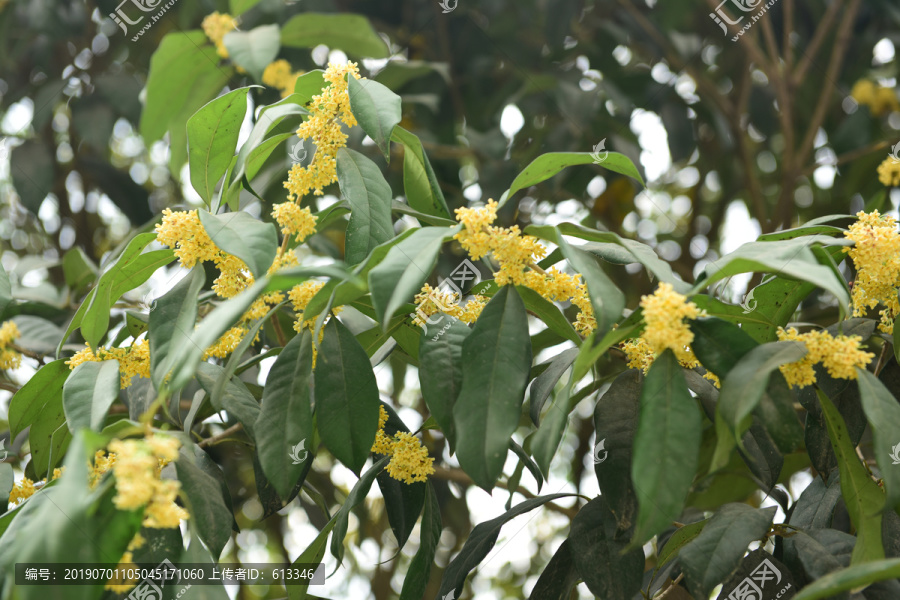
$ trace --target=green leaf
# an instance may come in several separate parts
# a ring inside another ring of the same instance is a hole
[[[900,455],[900,440],[897,435],[900,431],[900,405],[897,400],[878,378],[868,370],[857,367],[858,383],[862,405],[872,430],[875,456],[882,476],[886,493],[886,508],[895,509],[900,501],[900,469],[893,468],[897,463],[892,456]]]
[[[299,555],[292,565],[303,565],[320,563],[325,554],[327,541],[329,534],[334,527],[337,521],[337,514],[335,517],[331,518],[322,530],[309,546]],[[304,600],[308,594],[308,584],[299,584],[286,586],[288,600]]]
[[[366,353],[351,332],[333,317],[324,328],[324,337],[319,347],[314,378],[318,430],[325,445],[338,460],[356,473],[363,467],[370,453],[378,426],[379,404],[379,394],[374,373]]]
[[[165,379],[178,363],[174,362],[179,356],[174,350],[191,343],[198,311],[198,295],[206,279],[203,266],[197,266],[168,292],[157,300],[155,309],[150,312],[148,337],[151,368],[151,379],[158,390],[162,388]]]
[[[267,433],[257,439],[257,451],[263,471],[280,496],[287,497],[296,485],[305,468],[313,435],[312,402],[312,336],[308,329],[304,329],[303,333],[292,338],[276,359],[269,372],[263,392],[262,409],[257,421],[257,429]],[[309,448],[304,444],[309,441]]]
[[[324,78],[324,72],[320,69],[316,69],[303,74],[295,81],[294,94],[298,99],[298,103],[302,105],[306,105],[312,100],[313,96],[321,94],[323,88],[329,85]]]
[[[567,538],[559,547],[547,565],[542,572],[531,593],[528,600],[570,600],[571,592],[581,578],[575,569],[572,553],[570,546],[570,542]]]
[[[632,526],[637,508],[637,498],[631,478],[631,469],[634,441],[638,425],[643,374],[637,369],[632,369],[620,374],[612,383],[609,388],[598,400],[594,411],[595,443],[593,453],[594,469],[602,495],[607,498],[610,509],[616,517],[620,530],[627,531]]]
[[[356,265],[362,262],[374,248],[394,237],[391,209],[392,191],[376,164],[362,154],[347,148],[341,148],[337,155],[337,176],[342,194],[351,206],[351,214],[345,241],[345,261],[350,265]]]
[[[386,45],[373,29],[368,19],[361,15],[349,14],[328,14],[304,12],[290,19],[283,27],[281,33],[281,42],[283,46],[289,47],[312,48],[319,45],[325,45],[333,49],[340,49],[351,55],[363,58],[389,58],[389,52]]]
[[[462,386],[463,372],[463,344],[472,331],[466,324],[449,316],[445,316],[447,329],[441,328],[439,333],[422,331],[419,349],[419,376],[422,395],[428,409],[448,441],[452,453],[456,450],[456,435],[453,410]],[[431,325],[432,331],[437,325]]]
[[[546,503],[572,494],[559,493],[534,498],[524,501],[502,515],[494,519],[480,523],[474,527],[459,553],[451,560],[444,571],[438,596],[442,598],[457,598],[461,594],[468,574],[480,564],[496,543],[502,526],[514,518],[541,506]],[[447,596],[452,592],[453,596]]]
[[[658,558],[658,568],[660,568],[676,557],[682,548],[698,536],[709,521],[703,520],[698,522],[685,525],[676,530],[659,553]]]
[[[872,583],[891,579],[900,578],[900,558],[884,560],[877,560],[861,564],[856,564],[824,576],[805,587],[792,600],[817,600],[825,598],[832,598],[841,592],[863,588]]]
[[[440,217],[450,218],[450,212],[436,176],[418,137],[399,126],[395,126],[392,135],[392,140],[404,145],[404,166],[403,175],[404,189],[408,203],[414,209],[423,213]]]
[[[739,438],[749,426],[752,414],[764,394],[771,373],[782,365],[800,360],[806,355],[807,351],[804,343],[792,341],[784,341],[761,345],[748,352],[737,365],[730,370],[722,385],[718,409],[728,425],[735,433]]]
[[[278,239],[275,224],[262,222],[245,212],[237,212],[215,215],[199,209],[200,221],[208,234],[218,248],[241,259],[257,280],[264,276],[276,257],[278,246]]]
[[[515,178],[508,191],[507,198],[511,198],[516,192],[539,183],[555,175],[565,168],[571,166],[595,163],[591,153],[577,152],[552,152],[540,155],[533,161]],[[614,172],[628,176],[645,185],[637,169],[629,158],[619,153],[610,152],[607,157],[599,166]]]
[[[547,411],[542,422],[531,438],[531,453],[546,478],[550,478],[550,465],[565,432],[570,410],[570,393],[572,384],[571,377],[569,381],[556,396]]]
[[[561,251],[576,272],[581,273],[583,280],[586,284],[597,325],[596,330],[598,335],[603,336],[619,320],[625,307],[625,296],[617,286],[613,283],[593,257],[588,253],[569,244],[562,235],[558,235],[558,240]]]
[[[549,361],[549,365],[532,383],[529,390],[530,412],[531,419],[536,426],[540,426],[540,414],[546,401],[562,376],[573,364],[579,352],[579,348],[572,348],[564,351]]]
[[[226,172],[234,156],[241,128],[247,109],[248,88],[240,88],[217,98],[204,106],[187,121],[188,148],[191,185],[209,207],[215,192],[216,184]]]
[[[641,590],[644,567],[644,555],[642,549],[637,548],[622,554],[626,544],[616,540],[616,522],[602,496],[592,500],[582,508],[572,521],[568,538],[575,567],[588,588],[594,595],[605,600],[629,600]]]
[[[420,528],[420,540],[418,549],[411,561],[406,573],[400,595],[400,600],[419,600],[423,597],[428,581],[443,527],[441,518],[440,507],[432,484],[430,482],[426,484],[426,500]]]
[[[260,406],[246,386],[240,379],[230,376],[223,367],[201,361],[197,371],[197,381],[210,397],[211,404],[216,411],[226,411],[240,423],[252,439],[257,442],[257,449],[259,449],[256,433],[256,425],[260,412]],[[217,396],[214,393],[216,386],[222,382],[222,393]],[[266,431],[265,435],[259,437],[268,437],[270,429],[266,427],[259,431]],[[271,422],[268,427],[275,426]]]
[[[444,240],[455,234],[458,228],[428,227],[414,231],[411,235],[389,249],[384,259],[368,272],[368,282],[378,322],[385,324],[393,317],[399,307],[413,298],[420,290],[437,263],[437,258]]]
[[[713,588],[727,578],[729,574],[737,568],[750,543],[763,537],[767,532],[775,515],[776,507],[757,509],[745,504],[731,503],[723,506],[712,516],[697,537],[682,548],[679,554],[679,561],[683,568],[688,587],[695,598],[708,597]]]
[[[63,272],[67,286],[77,293],[83,290],[98,274],[97,267],[80,246],[75,246],[66,252],[63,256]],[[3,311],[2,290],[0,290],[0,315]],[[0,288],[2,288],[2,283],[0,283]]]
[[[532,357],[525,306],[514,287],[504,286],[484,308],[471,333],[463,343],[462,385],[459,396],[453,408],[453,414],[457,439],[457,455],[460,465],[479,487],[489,491],[501,474],[507,454],[509,440],[517,427],[531,367]]]
[[[218,560],[225,545],[231,536],[233,516],[223,496],[223,491],[219,481],[200,466],[200,458],[191,454],[205,454],[201,448],[182,448],[179,457],[175,462],[177,475],[188,502],[192,525],[196,526],[201,539],[210,550],[214,560]]]
[[[823,236],[809,236],[801,238],[771,242],[752,242],[743,245],[733,252],[707,265],[695,289],[712,285],[713,283],[740,273],[755,272],[774,273],[793,279],[808,282],[829,292],[836,297],[844,313],[847,314],[847,306],[850,300],[846,282],[839,278],[829,266],[820,265],[809,245],[815,243],[835,243],[833,239]]]
[[[86,427],[98,432],[102,428],[109,409],[117,397],[120,389],[119,364],[118,360],[107,360],[100,362],[86,362],[77,366],[63,386],[63,405],[69,429],[74,432]]]
[[[20,433],[33,424],[44,414],[45,406],[55,400],[61,403],[64,385],[71,372],[64,358],[49,363],[38,369],[12,397],[9,402],[8,417],[11,439],[15,439]]]
[[[8,275],[2,265],[0,265],[0,316],[1,318],[6,307],[12,302],[12,294],[10,281]],[[65,263],[65,256],[64,261]]]
[[[638,499],[638,515],[632,545],[641,545],[664,529],[679,516],[697,469],[702,427],[702,417],[688,389],[676,357],[669,349],[654,361],[647,375],[641,392],[639,421],[633,449],[632,479]]]
[[[373,140],[384,155],[386,160],[390,162],[390,145],[393,129],[401,121],[401,100],[399,96],[382,84],[373,80],[359,80],[349,75],[348,83],[349,99],[352,112],[357,119],[364,132]]]
[[[259,0],[230,0],[229,5],[229,14],[236,17],[251,9],[261,1]]]
[[[275,60],[280,48],[280,27],[276,24],[258,26],[248,31],[232,31],[225,34],[223,40],[231,61],[244,69],[258,81],[262,79],[263,72],[267,66]]]
[[[73,437],[72,433],[67,426],[61,393],[48,399],[41,409],[41,414],[31,426],[28,436],[35,476],[41,477],[50,472],[62,462],[69,444]]]
[[[179,31],[165,36],[151,58],[149,74],[146,87],[146,101],[141,114],[140,131],[147,144],[161,139],[167,130],[183,130],[188,118],[217,94],[227,83],[231,75],[231,68],[221,68],[215,47],[210,44],[204,32],[198,31]]]
[[[694,336],[691,347],[698,359],[704,367],[724,380],[733,367],[739,363],[748,353],[759,345],[738,326],[718,318],[700,318],[690,322],[690,328]]]
[[[391,457],[386,455],[363,474],[354,486],[335,517],[336,522],[333,531],[330,550],[332,554],[337,560],[336,570],[340,567],[344,553],[344,540],[348,530],[350,511],[364,500],[375,480],[377,474],[386,467]]]
[[[865,466],[861,463],[847,431],[845,422],[829,398],[818,390],[818,397],[827,425],[830,440],[838,462],[842,495],[852,523],[857,531],[857,542],[852,554],[851,563],[856,564],[880,560],[885,557],[882,542],[882,517],[881,512],[884,506],[884,493],[870,476]]]

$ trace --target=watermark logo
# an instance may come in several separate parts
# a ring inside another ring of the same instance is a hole
[[[892,447],[892,451],[890,456],[893,465],[900,465],[900,442],[898,444]]]
[[[608,456],[608,452],[605,448],[605,438],[598,442],[594,447],[593,454],[593,458],[594,464],[599,464],[605,461]]]
[[[456,9],[458,4],[458,0],[453,0],[452,3],[448,0],[441,0],[438,5],[443,9],[441,13],[445,14],[449,13]]]
[[[8,450],[6,447],[6,440],[2,440],[1,442],[0,440],[0,451],[2,451],[2,456],[0,456],[0,461],[5,461],[8,456]],[[900,445],[897,446],[900,447]]]
[[[420,306],[415,313],[411,313],[409,317],[418,317],[426,333],[428,324],[435,325],[441,322],[448,313],[459,304],[463,296],[462,289],[468,286],[471,280],[471,286],[478,285],[481,281],[481,274],[475,265],[466,258],[451,272],[450,276],[441,280],[437,287],[433,289],[428,298],[437,308],[441,312],[428,316]],[[450,328],[447,323],[438,335]],[[452,297],[453,301],[448,303],[448,299]]]
[[[768,592],[773,591],[781,583],[782,575],[770,560],[764,558],[761,563],[751,572],[749,576],[744,578],[727,597],[728,600],[767,600],[763,594],[764,590]],[[767,596],[778,600],[792,587],[789,583],[776,594]]]
[[[591,155],[594,164],[600,164],[606,160],[609,154],[605,147],[606,137],[594,146]]]
[[[744,19],[743,15],[734,20],[730,16],[724,9],[724,5],[730,2],[742,12],[749,13],[759,8],[758,12],[754,15],[750,15],[750,21],[745,24],[730,41],[736,41],[741,36],[775,4],[778,0],[770,0],[764,4],[764,0],[723,0],[709,16],[722,30],[727,37],[729,33],[727,25],[739,25]]]
[[[289,456],[292,460],[292,464],[300,464],[306,460],[308,456],[308,452],[305,448],[305,438],[299,442],[299,443],[292,447],[289,453]],[[302,456],[299,454],[302,450]]]
[[[890,157],[894,163],[900,163],[900,142],[892,146]]]
[[[180,582],[181,578],[179,571],[173,563],[166,558],[153,570],[154,578],[146,578],[131,591],[126,598],[129,600],[161,600],[163,596],[162,588],[166,586],[166,582],[171,582],[172,585],[176,585]],[[181,588],[174,598],[180,598],[191,585],[189,584]]]
[[[289,153],[289,156],[294,164],[302,164],[305,160],[307,156],[307,151],[301,139],[294,144]]]
[[[153,297],[152,292],[149,292],[140,299],[139,306],[144,312],[152,312],[156,308],[157,304],[157,300]]]
[[[442,595],[442,600],[455,600],[455,589],[452,589],[449,593],[443,596]]]
[[[140,13],[150,13],[157,10],[155,15],[149,15],[150,19],[131,40],[135,41],[160,20],[167,10],[175,4],[178,0],[169,0],[165,5],[161,6],[164,0],[123,0],[109,16],[122,30],[125,35],[129,34],[128,27],[138,25],[148,16]],[[132,16],[138,16],[134,20]],[[133,7],[125,5],[133,5]]]
[[[746,295],[740,305],[744,309],[742,314],[747,314],[753,312],[757,306],[757,302],[754,298],[754,294],[755,288],[754,288]]]

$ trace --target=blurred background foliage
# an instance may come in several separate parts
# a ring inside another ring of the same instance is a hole
[[[900,41],[900,8],[891,0],[781,0],[736,43],[709,16],[718,3],[681,0],[462,0],[447,14],[436,1],[261,0],[240,16],[242,31],[309,12],[364,14],[389,45],[390,58],[361,58],[362,73],[385,84],[403,97],[403,126],[421,137],[451,209],[500,196],[521,169],[542,152],[612,150],[629,155],[644,172],[647,190],[632,180],[592,167],[570,168],[507,204],[501,216],[506,225],[578,221],[648,242],[688,281],[709,261],[760,233],[789,227],[821,215],[854,213],[865,206],[892,210],[898,199],[882,192],[874,170],[900,138],[896,46]],[[45,325],[32,333],[32,349],[54,348],[65,326],[109,252],[138,230],[149,230],[163,208],[199,204],[188,180],[184,140],[141,137],[142,101],[153,54],[166,34],[197,29],[204,15],[254,3],[238,0],[181,0],[136,42],[125,36],[108,17],[118,1],[0,0],[0,256],[13,281],[17,313],[43,317]],[[217,445],[211,453],[225,470],[242,529],[231,551],[258,560],[260,551],[296,555],[326,521],[322,511],[303,498],[300,507],[260,520],[267,511],[255,492],[253,465],[239,443]],[[352,552],[347,555],[347,590],[387,599],[414,547],[393,562],[383,505],[362,505]],[[544,513],[529,530],[525,561],[497,560],[488,571],[492,598],[520,598],[549,559],[555,530],[568,524],[566,509]],[[443,565],[469,532],[482,492],[460,493],[468,484],[449,471],[436,479],[446,528],[437,563]],[[584,456],[590,456],[591,417],[584,413],[566,436],[554,468],[573,491],[596,485]],[[290,143],[272,155],[253,184],[266,203],[283,201]],[[382,389],[397,405],[417,406],[418,383],[410,366],[396,361]],[[344,57],[341,48],[281,48],[295,70],[312,70]],[[308,478],[327,506],[337,505],[348,484],[319,463]],[[343,230],[329,227],[310,241],[318,253],[340,258]],[[363,149],[382,166],[395,194],[402,190],[402,160],[385,163],[371,144]],[[632,269],[630,280],[617,282],[629,296],[629,307],[655,284]],[[697,499],[698,508],[741,498],[739,486],[720,486]],[[255,82],[227,66],[221,83],[233,88]],[[255,91],[258,105],[278,101],[277,90]],[[464,255],[441,257],[449,272]],[[353,130],[350,145],[360,149],[362,133]],[[266,597],[267,591],[248,589],[245,597]],[[740,299],[741,288],[725,291],[730,300]],[[256,201],[244,192],[243,206]]]

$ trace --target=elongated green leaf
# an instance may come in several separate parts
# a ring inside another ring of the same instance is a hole
[[[63,389],[63,405],[68,425],[73,432],[83,428],[88,428],[99,431],[102,427],[109,409],[117,397],[120,388],[119,365],[117,359],[100,362],[86,362],[77,366],[65,383]]]
[[[386,44],[376,33],[367,19],[361,15],[349,14],[325,14],[309,12],[304,12],[290,19],[283,27],[281,33],[282,46],[291,47],[312,48],[321,44],[344,51],[351,55],[363,58],[386,58],[390,55]]]
[[[679,560],[684,570],[688,586],[695,598],[708,597],[713,587],[722,582],[739,564],[751,542],[763,537],[769,529],[776,512],[776,508],[755,509],[747,504],[732,503],[722,507],[715,513],[695,539],[683,547],[679,554]]]
[[[376,164],[360,153],[347,148],[341,148],[337,155],[337,175],[341,190],[351,207],[351,215],[347,230],[345,245],[345,261],[352,266],[363,261],[375,247],[390,240],[394,235],[391,217],[391,190]]]
[[[529,390],[530,410],[530,416],[536,426],[540,426],[540,414],[547,399],[564,373],[569,369],[574,362],[579,352],[579,348],[573,348],[563,352],[552,359],[546,370],[533,380]]]
[[[638,423],[643,376],[639,369],[631,369],[619,375],[612,383],[607,391],[598,399],[594,412],[595,442],[592,454],[594,469],[601,492],[606,498],[610,509],[616,517],[620,530],[627,531],[633,524],[637,507],[637,498],[631,476],[632,455]]]
[[[559,498],[569,496],[570,494],[561,493],[537,497],[524,501],[497,518],[478,524],[472,531],[459,553],[450,562],[444,572],[438,596],[442,598],[458,598],[464,585],[468,574],[481,563],[493,547],[497,540],[502,526],[514,518]]]
[[[592,500],[581,509],[572,522],[569,537],[573,559],[576,569],[589,589],[595,596],[609,600],[629,600],[640,591],[644,567],[644,554],[639,547],[622,554],[626,544],[616,540],[616,521],[602,496]]]
[[[221,68],[216,50],[208,41],[203,31],[179,31],[165,36],[151,58],[149,75],[146,88],[147,100],[141,113],[140,132],[148,144],[160,139],[171,128],[183,128],[189,116],[214,97],[226,84],[231,74],[231,68]]]
[[[312,100],[313,96],[320,94],[324,87],[329,84],[324,80],[324,71],[317,69],[305,73],[299,77],[295,83],[294,94],[299,99],[298,101],[301,105],[305,105]]]
[[[565,152],[552,152],[540,155],[519,174],[510,186],[507,197],[512,197],[516,192],[541,182],[555,175],[568,166],[591,164],[595,162],[594,157],[591,153]],[[605,169],[631,177],[644,185],[643,179],[637,169],[629,158],[619,153],[609,152],[606,158],[601,162],[597,164]]]
[[[275,226],[271,223],[264,223],[244,212],[238,212],[216,215],[200,210],[199,214],[202,225],[218,248],[241,259],[256,278],[262,278],[275,259],[278,247],[278,240]]]
[[[336,521],[333,532],[330,549],[332,554],[337,560],[336,570],[342,563],[344,552],[344,539],[347,533],[350,513],[356,506],[364,500],[377,476],[387,465],[390,460],[390,456],[385,456],[377,462],[361,476],[335,516]]]
[[[456,233],[457,228],[427,227],[413,232],[410,236],[389,249],[384,259],[367,274],[374,308],[379,322],[385,324],[393,317],[399,307],[417,294],[434,268],[443,242]]]
[[[303,333],[294,337],[278,356],[269,373],[263,393],[262,408],[257,421],[257,429],[266,433],[257,439],[257,450],[261,466],[268,479],[282,498],[287,497],[304,471],[307,461],[313,460],[307,453],[312,449],[311,442],[313,435],[312,406],[312,335],[306,328]]]
[[[664,529],[680,515],[697,467],[701,436],[702,418],[695,401],[691,396],[676,358],[669,349],[655,360],[646,377],[641,394],[639,421],[633,448],[632,479],[638,499],[638,515],[632,545],[641,545]]]
[[[849,437],[845,422],[831,401],[825,394],[818,392],[820,403],[827,425],[830,440],[837,459],[840,472],[841,491],[852,523],[857,531],[857,542],[852,554],[851,563],[856,564],[880,560],[885,557],[882,542],[882,511],[884,504],[884,494],[862,464]]]
[[[584,251],[572,246],[560,235],[558,241],[563,254],[575,270],[582,274],[583,279],[587,286],[596,324],[597,335],[604,335],[620,318],[625,307],[625,296],[610,279],[592,256]]]
[[[431,483],[427,483],[426,500],[420,530],[420,540],[419,547],[408,568],[400,594],[400,600],[419,600],[423,596],[429,577],[443,527],[438,500]]]
[[[231,15],[236,17],[249,10],[261,1],[259,0],[230,0],[229,5],[230,7],[229,12]]]
[[[394,128],[401,120],[401,101],[399,96],[382,84],[373,80],[358,80],[350,75],[348,82],[348,87],[351,110],[365,133],[373,140],[382,152],[389,163],[390,159],[390,142]]]
[[[572,588],[578,583],[580,577],[575,568],[569,539],[565,539],[545,568],[531,592],[528,600],[570,600]]]
[[[658,567],[660,568],[676,557],[682,548],[696,538],[702,531],[705,526],[709,521],[705,520],[685,525],[677,530],[672,535],[659,553],[658,560]]]
[[[213,476],[209,474],[199,465],[199,460],[191,453],[204,453],[200,448],[190,449],[182,448],[178,459],[175,463],[177,475],[188,501],[191,520],[196,527],[200,537],[209,549],[215,560],[220,556],[223,548],[231,536],[233,516],[223,496],[223,491],[219,481]]]
[[[806,355],[806,346],[799,342],[785,341],[771,343],[756,347],[745,355],[741,361],[729,371],[723,383],[718,409],[731,429],[735,431],[736,437],[740,437],[749,425],[751,420],[751,415],[765,392],[769,374],[781,365],[798,361]]]
[[[61,403],[64,383],[71,373],[65,359],[60,359],[49,363],[37,370],[35,374],[13,395],[9,402],[8,417],[11,439],[15,439],[24,429],[32,425],[42,414],[46,405],[55,399]]]
[[[6,307],[12,302],[11,284],[8,275],[2,265],[0,265],[0,316],[1,318]]]
[[[748,353],[759,345],[740,328],[733,324],[717,318],[701,318],[690,322],[690,328],[695,337],[690,346],[703,366],[723,380],[724,380],[733,367],[739,363]]]
[[[328,537],[337,522],[337,515],[334,515],[325,526],[313,541],[297,558],[292,565],[302,565],[320,563],[325,554]],[[289,600],[306,600],[308,593],[308,585],[303,583],[286,586],[287,594]]]
[[[262,79],[263,72],[268,65],[274,61],[280,48],[279,36],[281,28],[276,24],[258,26],[248,31],[232,31],[225,34],[223,42],[227,50],[231,61],[244,69],[258,81]]]
[[[484,308],[471,333],[463,343],[462,387],[453,411],[457,440],[457,455],[461,466],[481,488],[491,490],[500,475],[506,458],[509,439],[517,427],[531,366],[532,356],[525,307],[515,288],[504,286]]]
[[[455,451],[456,443],[456,434],[453,416],[453,409],[462,387],[463,367],[463,344],[472,331],[465,323],[445,315],[444,322],[429,327],[432,331],[423,330],[419,345],[420,381],[423,398],[429,411],[440,427],[450,446],[451,452]],[[440,324],[442,329],[434,331]]]
[[[900,578],[900,558],[884,560],[877,560],[861,564],[856,564],[824,576],[804,588],[792,600],[817,600],[825,598],[833,598],[837,594],[850,590],[862,588],[874,582]]]
[[[900,456],[900,405],[897,400],[878,378],[868,370],[857,368],[859,389],[863,408],[873,433],[875,454],[882,476],[886,493],[886,508],[895,509],[900,501],[900,469],[895,468],[899,461],[893,457]]]
[[[319,347],[314,378],[318,430],[325,445],[334,456],[357,474],[365,463],[370,453],[378,425],[379,395],[374,373],[365,351],[350,331],[334,318],[325,327],[323,340]]]
[[[150,313],[148,334],[151,368],[151,378],[156,388],[160,389],[165,378],[178,363],[172,362],[179,356],[174,350],[190,344],[198,311],[198,295],[206,279],[203,268],[199,266],[194,269],[168,292],[156,301],[156,308]]]
[[[256,440],[256,424],[260,411],[260,405],[240,379],[229,376],[224,368],[210,363],[201,362],[197,371],[197,380],[210,397],[213,408],[217,411],[226,411],[240,423],[252,439]],[[217,385],[222,384],[222,392],[217,396],[213,393]],[[270,429],[264,427],[265,437],[269,435]],[[260,445],[257,441],[257,451]]]
[[[42,407],[40,416],[36,418],[29,431],[28,438],[32,456],[32,461],[36,477],[41,477],[50,472],[63,461],[66,451],[73,436],[67,425],[61,392],[49,398]]]
[[[226,172],[233,158],[242,124],[247,110],[247,96],[248,88],[240,88],[224,95],[208,103],[190,118],[187,123],[188,148],[191,184],[208,206],[212,200],[216,184]]]
[[[423,213],[440,217],[450,218],[450,212],[436,176],[418,137],[399,126],[395,126],[391,139],[404,145],[404,169],[403,174],[404,188],[408,203],[414,209]]]
[[[567,425],[570,408],[570,393],[574,383],[571,376],[566,385],[562,386],[547,411],[543,420],[531,439],[531,453],[546,478],[550,478],[550,465],[564,434]]]

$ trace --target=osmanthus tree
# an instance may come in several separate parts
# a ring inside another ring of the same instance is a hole
[[[171,34],[156,52],[147,88],[146,129],[185,140],[192,184],[204,206],[163,212],[151,230],[138,232],[120,248],[84,297],[51,359],[38,354],[39,368],[9,401],[10,435],[28,434],[20,478],[8,461],[0,469],[11,508],[0,519],[0,551],[4,598],[49,597],[46,586],[15,586],[15,563],[192,563],[218,561],[236,526],[230,491],[212,449],[225,439],[240,439],[250,450],[259,502],[270,516],[302,493],[328,517],[295,563],[342,562],[352,514],[377,485],[398,550],[418,531],[418,546],[392,595],[405,599],[467,597],[467,578],[487,557],[505,524],[521,514],[567,501],[573,519],[563,541],[528,593],[533,598],[571,598],[580,583],[599,598],[707,597],[722,584],[722,597],[743,598],[754,585],[769,597],[824,598],[851,591],[869,600],[900,597],[900,376],[893,326],[900,307],[900,234],[893,218],[875,212],[824,217],[793,229],[768,234],[707,265],[693,282],[685,282],[647,245],[577,223],[520,227],[501,223],[523,191],[569,168],[603,168],[642,181],[635,166],[621,154],[553,153],[541,155],[518,174],[498,202],[450,211],[419,138],[401,126],[401,98],[348,63],[300,74],[278,57],[279,38],[264,31],[235,32],[232,17],[214,13],[199,31]],[[445,567],[435,566],[444,521],[455,519],[453,504],[433,484],[445,451],[472,482],[489,493],[499,485],[527,497],[474,528]],[[525,469],[542,488],[573,412],[585,403],[594,406],[593,462],[601,495],[537,494],[519,486]],[[375,374],[390,356],[417,368],[424,425],[414,432],[380,396]],[[284,93],[279,102],[255,107],[257,85],[219,93],[222,83],[185,86],[178,53],[198,51],[228,73],[240,72]],[[274,150],[299,139],[308,143],[308,157],[295,152],[281,203],[256,198],[256,181],[273,175]],[[308,482],[316,459],[345,466],[359,478],[337,508]],[[176,264],[185,271],[178,283],[140,311],[118,309],[117,301],[163,268]],[[744,273],[767,274],[741,306],[721,302],[712,289],[727,278]],[[0,324],[0,369],[15,368],[29,349],[15,320]],[[631,306],[618,284],[630,264],[640,265],[657,286]],[[60,588],[59,597],[98,598],[130,593],[139,580]],[[390,189],[378,161],[391,159],[392,145],[403,148],[403,191]],[[813,473],[813,482],[794,500],[779,486],[801,471]],[[0,269],[0,316],[16,307],[8,276]],[[827,309],[833,324],[826,328],[801,323],[805,309]],[[196,586],[180,597],[227,597],[223,588]],[[462,251],[467,257],[462,269],[445,270],[439,257]],[[262,386],[241,378],[274,357]],[[887,185],[895,184],[900,164],[887,158],[880,171]],[[321,208],[315,200],[335,184],[341,201]],[[782,506],[763,508],[749,500],[761,492]],[[307,586],[288,585],[288,598],[308,598]],[[354,28],[357,43],[381,43],[378,37]],[[86,343],[74,354],[68,345],[75,334]],[[333,241],[331,246],[311,245],[314,233]],[[485,278],[475,288],[450,282],[455,281]],[[840,265],[856,273],[849,287]]]

